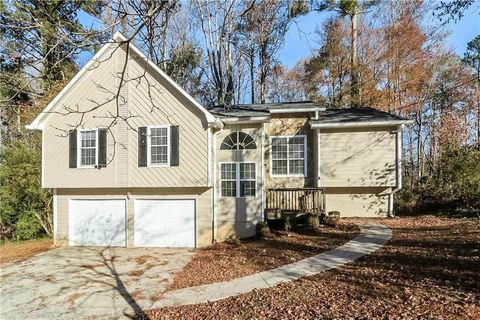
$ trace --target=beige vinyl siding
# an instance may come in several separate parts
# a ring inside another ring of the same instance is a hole
[[[198,247],[211,245],[213,237],[212,228],[211,204],[212,188],[184,188],[180,189],[166,188],[146,188],[138,189],[134,188],[116,189],[91,188],[87,189],[57,189],[57,237],[54,244],[61,246],[68,245],[68,231],[69,199],[127,199],[127,246],[132,247],[134,236],[134,199],[194,199],[196,200],[196,242]]]
[[[130,129],[129,134],[129,182],[131,187],[175,187],[186,186],[190,187],[207,186],[208,182],[208,136],[206,126],[203,122],[203,115],[179,94],[174,94],[174,89],[159,77],[154,77],[148,73],[143,77],[146,65],[139,59],[130,59],[129,64],[129,78],[140,78],[139,82],[129,86],[129,111],[135,116],[130,122],[134,130],[141,126],[158,125],[179,125],[179,166],[159,168],[138,167],[138,133]]]
[[[385,217],[388,212],[388,194],[391,190],[390,188],[372,187],[367,188],[326,188],[326,202],[327,212],[336,211],[340,212],[341,217]]]
[[[216,159],[215,163],[216,177],[216,197],[217,208],[216,212],[217,226],[217,240],[223,240],[233,234],[241,238],[254,235],[256,222],[261,221],[263,213],[262,200],[262,176],[263,172],[262,167],[262,128],[263,124],[241,124],[239,125],[226,125],[224,129],[216,137]],[[256,197],[237,198],[221,196],[221,171],[220,166],[222,162],[255,162],[256,166]],[[229,134],[238,131],[244,132],[250,135],[255,141],[257,149],[251,149],[234,151],[230,150],[220,150],[221,143]]]
[[[96,65],[86,73],[84,80],[66,97],[57,111],[48,116],[43,134],[45,139],[43,148],[44,156],[44,168],[43,187],[115,187],[115,161],[102,170],[78,168],[73,169],[69,168],[69,142],[68,131],[81,124],[85,128],[93,128],[106,127],[110,125],[111,119],[101,118],[107,110],[115,110],[114,94],[110,93],[116,91],[115,78],[111,75],[115,67],[115,60],[119,52],[111,53],[112,58]],[[112,160],[114,153],[114,144],[111,135],[107,133],[107,160]],[[95,111],[85,113],[82,121],[82,115],[78,113],[69,113],[69,109],[86,112],[98,106]],[[117,127],[111,127],[112,133],[117,134]]]
[[[323,187],[347,187],[392,186],[396,186],[396,132],[395,128],[366,128],[361,129],[322,129],[319,134],[320,160],[320,177],[319,185]]]
[[[164,80],[151,74],[144,63],[137,58],[129,58],[118,102],[119,115],[128,118],[128,123],[122,120],[113,123],[112,118],[104,118],[117,113],[117,106],[115,97],[120,81],[119,77],[123,69],[126,52],[122,49],[112,50],[96,67],[87,72],[83,80],[62,103],[63,107],[59,108],[58,113],[52,114],[47,120],[44,132],[44,187],[57,188],[66,188],[161,187],[207,187],[208,166],[207,162],[208,154],[207,127],[204,119],[204,115]],[[179,125],[179,167],[138,168],[138,128],[151,125]],[[79,124],[86,128],[110,128],[107,138],[107,167],[100,169],[69,168],[69,140],[65,132]],[[79,113],[63,115],[66,111],[65,107],[81,111],[96,109],[92,112],[85,113],[82,121]]]

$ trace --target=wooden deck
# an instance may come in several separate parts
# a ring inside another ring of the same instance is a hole
[[[286,217],[295,217],[306,214],[320,214],[324,213],[326,203],[325,190],[324,188],[277,188],[273,189],[267,189],[266,198],[266,219],[282,219]]]

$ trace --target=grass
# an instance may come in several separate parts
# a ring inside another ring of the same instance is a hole
[[[21,261],[26,259],[37,254],[48,250],[52,248],[53,244],[53,240],[49,238],[41,238],[43,239],[38,239],[22,241],[4,241],[0,246],[0,264],[2,265],[8,263]]]
[[[147,311],[147,315],[152,319],[175,319],[179,318],[206,319],[342,319],[480,319],[480,221],[476,219],[455,219],[430,216],[393,219],[363,219],[349,220],[355,222],[378,222],[389,226],[394,233],[390,242],[375,252],[348,265],[313,276],[282,284],[273,288],[258,290],[219,301],[196,305],[173,307]]]

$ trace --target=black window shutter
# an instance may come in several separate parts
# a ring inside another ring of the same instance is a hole
[[[138,166],[141,167],[147,167],[147,127],[139,127],[138,130]]]
[[[70,130],[69,133],[69,168],[76,168],[77,166],[77,130]]]
[[[171,126],[170,129],[170,166],[179,166],[179,126]]]
[[[98,165],[101,169],[101,167],[106,167],[107,161],[107,130],[105,129],[99,129],[98,132],[98,138],[99,148],[98,157],[99,157],[98,161]]]

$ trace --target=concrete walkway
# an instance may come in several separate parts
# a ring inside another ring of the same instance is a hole
[[[361,233],[351,241],[339,247],[321,254],[293,263],[274,269],[235,279],[230,281],[187,288],[168,292],[163,295],[162,299],[156,302],[152,308],[159,308],[169,306],[195,304],[218,300],[249,292],[255,289],[269,288],[281,283],[295,280],[301,277],[310,276],[325,271],[336,268],[375,251],[390,240],[392,233],[390,229],[383,225],[377,224],[364,224],[359,226],[361,229]]]

